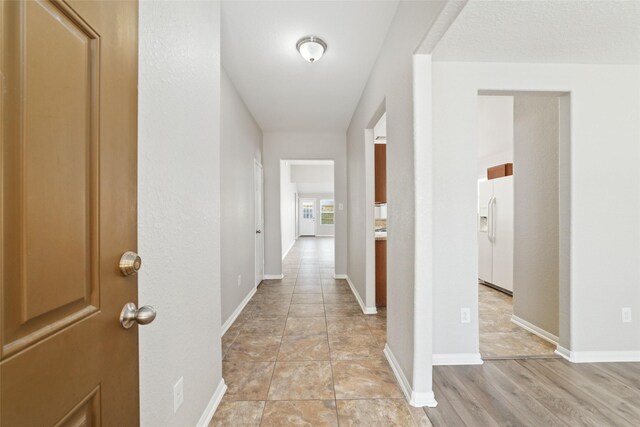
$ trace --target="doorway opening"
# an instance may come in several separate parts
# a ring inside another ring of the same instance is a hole
[[[364,133],[365,155],[365,194],[366,214],[364,219],[365,235],[365,280],[366,292],[365,305],[368,313],[375,313],[382,309],[385,313],[387,302],[387,235],[388,231],[387,186],[387,167],[386,163],[387,147],[387,125],[385,103],[382,103],[370,121]]]
[[[386,308],[387,304],[387,189],[387,171],[386,164],[387,148],[386,113],[384,113],[373,128],[374,156],[374,165],[373,169],[374,175],[374,216],[375,254],[374,260],[375,264],[375,301],[376,309]]]
[[[282,256],[283,260],[300,237],[332,239],[335,251],[335,217],[334,160],[280,160],[280,190]]]
[[[478,202],[477,207],[478,229],[478,301],[480,352],[483,359],[506,358],[554,357],[562,332],[568,330],[568,316],[561,318],[565,302],[560,300],[569,286],[568,279],[569,200],[569,122],[570,94],[560,92],[534,92],[478,91]]]

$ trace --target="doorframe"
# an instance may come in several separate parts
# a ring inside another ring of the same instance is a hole
[[[373,313],[377,312],[376,301],[376,280],[375,239],[375,145],[374,128],[382,117],[386,112],[386,99],[382,102],[369,122],[367,127],[364,131],[365,193],[365,296],[365,305]],[[388,208],[387,210],[387,225],[389,220]]]
[[[260,172],[260,182],[261,190],[260,188],[262,203],[261,202],[262,214],[262,261],[262,276],[260,280],[256,283],[258,279],[257,256],[258,258],[258,239],[254,238],[254,289],[264,280],[264,271],[265,260],[264,251],[265,234],[264,225],[265,224],[264,217],[264,173],[263,166],[258,160],[254,158],[254,202],[255,204],[255,187],[256,171],[256,167],[258,167]],[[255,226],[257,222],[255,216],[256,208],[254,204],[254,226]]]
[[[307,234],[303,235],[301,234],[297,237],[317,237],[317,224],[318,204],[318,200],[315,198],[300,197],[299,199],[297,215],[299,225],[302,222],[300,217],[302,204],[306,201],[313,201],[314,206],[313,210],[314,218],[314,232],[312,236]]]
[[[496,89],[478,88],[475,96],[516,96],[520,94],[532,94],[555,96],[558,100],[558,165],[559,237],[559,275],[558,290],[559,298],[558,305],[559,314],[557,343],[549,337],[550,333],[532,324],[526,324],[513,321],[513,314],[511,321],[527,331],[556,346],[555,354],[571,362],[569,349],[565,348],[562,344],[570,346],[571,316],[571,277],[570,272],[571,256],[570,249],[571,227],[571,208],[570,204],[571,196],[571,143],[572,139],[571,124],[571,112],[573,105],[573,99],[571,90],[517,89]],[[480,329],[479,298],[475,298],[475,307],[478,344],[478,350],[480,343]],[[484,360],[479,350],[480,359]]]
[[[338,179],[342,171],[346,173],[342,159],[338,154],[325,156],[319,156],[309,155],[305,151],[296,153],[299,155],[281,155],[276,157],[274,161],[278,167],[277,177],[278,201],[278,216],[279,231],[277,234],[278,239],[282,242],[283,226],[283,215],[281,202],[283,193],[282,182],[283,166],[285,162],[308,161],[331,161],[333,168],[334,185],[333,190],[335,207],[334,216],[334,234],[333,238],[334,258],[334,278],[339,279],[347,279],[347,272],[336,274],[335,269],[339,254],[338,248],[339,242],[343,239],[348,240],[348,234],[345,222],[349,219],[344,217],[346,209],[344,198],[346,193],[346,176],[345,179],[345,185],[340,192],[337,187]],[[299,209],[299,202],[301,199],[299,190],[295,193],[297,196],[296,200],[298,203],[295,216],[297,220]],[[279,265],[280,267],[280,275],[274,276],[281,279],[284,257],[280,257]],[[295,232],[296,240],[300,237],[299,230]],[[269,167],[267,167],[267,174],[271,173]],[[343,225],[338,226],[339,219]],[[265,159],[266,163],[270,163],[269,159]],[[346,244],[342,246],[346,251]],[[339,195],[343,199],[338,199]]]

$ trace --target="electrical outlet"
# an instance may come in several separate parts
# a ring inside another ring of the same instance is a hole
[[[622,310],[622,322],[625,323],[631,323],[632,321],[632,311],[631,307],[623,307]]]
[[[461,323],[469,323],[471,322],[470,315],[470,308],[461,308]]]
[[[180,408],[184,401],[183,381],[183,377],[179,377],[181,378],[175,383],[173,387],[174,405],[174,413],[176,413],[179,408]]]
[[[238,275],[237,280],[237,286],[240,287],[242,282],[242,280],[241,275]]]

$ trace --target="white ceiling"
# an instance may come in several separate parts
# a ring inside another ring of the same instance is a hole
[[[579,63],[640,64],[640,1],[588,1],[584,0],[524,1],[471,0],[464,8],[434,50],[434,59],[442,61],[522,62]]]
[[[380,50],[397,7],[398,1],[222,1],[222,64],[263,131],[345,131]],[[328,45],[326,53],[318,62],[311,64],[302,59],[295,47],[297,41],[308,34],[323,38]]]

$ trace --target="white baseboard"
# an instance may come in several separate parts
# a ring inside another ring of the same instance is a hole
[[[284,278],[284,274],[279,274],[281,275],[264,275],[264,280],[279,280]]]
[[[347,280],[348,278],[349,277],[345,274],[335,274],[334,272],[333,278],[336,279],[340,279]]]
[[[376,314],[377,310],[375,306],[373,307],[367,307],[362,300],[357,290],[352,282],[348,276],[349,275],[345,275],[345,278],[350,287],[352,292],[356,298],[360,306],[363,313],[366,314]]]
[[[557,346],[559,341],[558,337],[535,325],[515,315],[511,315],[511,322],[533,334],[547,341],[552,344]]]
[[[199,420],[196,426],[199,427],[207,427],[212,419],[214,415],[216,410],[220,403],[227,389],[224,379],[221,380],[218,386],[210,400],[205,410]]]
[[[571,361],[571,351],[559,345],[558,345],[555,351],[555,354],[560,356],[566,360]]]
[[[482,365],[483,363],[480,353],[456,353],[452,354],[433,354],[432,363],[434,366],[445,365]]]
[[[413,391],[409,383],[391,350],[386,343],[383,352],[408,402],[415,407],[436,407],[437,405],[433,391],[426,393],[418,393]]]
[[[256,287],[254,287],[235,310],[229,318],[225,322],[222,326],[221,336],[225,334],[226,332],[231,326],[235,321],[247,304],[249,302],[256,292]]]
[[[296,240],[293,241],[289,247],[285,252],[282,257],[282,260],[286,259],[285,258],[288,254],[295,244],[297,240],[297,237]]]
[[[558,345],[555,352],[556,354],[573,363],[593,363],[616,362],[640,362],[640,351],[571,351],[563,347]]]

